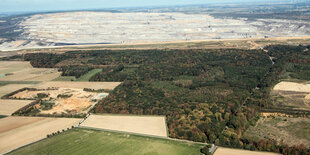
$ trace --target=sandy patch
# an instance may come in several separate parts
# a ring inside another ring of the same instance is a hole
[[[142,134],[157,136],[163,137],[167,137],[167,132],[166,128],[165,117],[153,116],[155,117],[149,116],[132,116],[112,115],[90,115],[82,124],[82,126],[87,127],[99,128],[103,129],[112,130]]]
[[[45,110],[44,111],[42,106],[38,105],[37,108],[40,109],[40,113],[45,114],[50,114],[75,113],[73,114],[80,113],[87,113],[90,107],[97,103],[97,101],[107,96],[108,94],[109,93],[104,93],[88,92],[81,89],[63,88],[59,88],[57,89],[33,90],[25,90],[21,92],[19,92],[10,97],[11,98],[26,99],[33,99],[37,98],[38,94],[45,94],[49,96],[42,98],[42,102],[47,102],[54,103],[53,107],[49,110]],[[62,96],[68,96],[66,97],[60,97]],[[104,94],[103,96],[101,95]]]
[[[291,116],[283,113],[278,113],[274,112],[276,113],[270,113],[265,112],[261,113],[261,116],[267,117],[270,116],[279,116],[288,117]]]
[[[77,125],[80,119],[70,118],[53,118],[31,117],[8,117],[6,118],[0,119],[0,130],[2,130],[0,133],[0,154],[22,146],[39,140],[45,138],[47,134],[69,128],[73,125]],[[4,128],[7,130],[3,130]]]
[[[255,151],[251,151],[238,149],[234,149],[228,148],[218,147],[215,153],[213,154],[216,155],[278,155],[277,153],[263,152]]]
[[[309,94],[305,96],[305,100],[310,100],[310,94]]]
[[[33,101],[29,100],[0,100],[0,115],[10,115],[21,108],[31,103]]]
[[[277,84],[274,88],[274,90],[290,91],[301,92],[305,92],[310,93],[310,84],[305,84],[293,82],[281,82]]]

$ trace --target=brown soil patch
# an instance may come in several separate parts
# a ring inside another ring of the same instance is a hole
[[[34,91],[35,90],[26,90],[13,95],[11,98],[28,99],[34,99],[41,93],[48,94],[48,97],[43,98],[43,103],[44,101],[53,102],[54,106],[49,110],[43,110],[41,106],[37,106],[37,107],[40,111],[40,113],[45,114],[58,114],[67,113],[72,114],[83,113],[87,113],[89,109],[88,108],[93,105],[97,103],[98,96],[102,95],[102,93],[91,92],[87,92],[82,89],[58,88],[60,89],[56,89],[48,90],[50,89]],[[58,97],[61,95],[68,95],[68,97]],[[109,94],[105,93],[104,93],[106,97]]]
[[[10,116],[12,117],[8,117],[0,120],[1,124],[0,122],[0,134],[2,134],[3,133],[11,130],[17,128],[30,124],[31,124],[38,121],[45,119],[46,118],[38,117],[16,117]]]

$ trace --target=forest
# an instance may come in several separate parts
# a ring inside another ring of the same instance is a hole
[[[162,50],[116,50],[110,51],[106,50],[94,51],[72,51],[61,54],[54,54],[34,53],[24,55],[24,60],[30,61],[34,67],[56,67],[63,71],[63,75],[79,77],[93,68],[102,68],[102,72],[95,75],[89,80],[94,81],[119,81],[124,82],[118,87],[105,99],[100,101],[91,112],[98,113],[107,113],[149,115],[166,115],[170,137],[195,141],[213,143],[223,146],[256,150],[277,152],[285,154],[308,154],[310,150],[304,146],[288,146],[284,144],[278,145],[271,141],[267,140],[254,141],[243,138],[243,134],[248,127],[255,124],[260,116],[260,111],[268,108],[270,89],[281,78],[284,73],[289,72],[291,77],[305,80],[309,80],[310,56],[309,46],[289,46],[275,45],[265,47],[265,50],[217,49],[197,49],[175,50],[168,49]],[[273,57],[274,65],[269,57]]]

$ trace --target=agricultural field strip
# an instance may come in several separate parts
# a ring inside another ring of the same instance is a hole
[[[80,120],[81,119],[69,118],[51,118],[29,117],[7,117],[0,120],[0,129],[6,127],[11,129],[6,131],[0,132],[0,154],[1,154],[20,147],[38,140],[45,138],[47,134],[50,134],[54,132],[60,131],[63,129],[71,128],[71,126],[73,126],[77,125]],[[28,120],[28,123],[23,123],[23,122]],[[15,127],[11,128],[10,127],[10,125],[12,125]],[[17,124],[21,124],[20,126]]]
[[[42,68],[28,68],[17,72],[13,72],[13,75],[3,76],[5,77],[0,77],[0,80],[3,81],[48,81],[53,80],[53,79],[58,77],[61,73],[56,70],[58,69]]]
[[[65,81],[67,82],[55,81],[49,81],[51,82],[47,82],[34,86],[37,88],[42,88],[55,87],[68,88],[81,89],[88,88],[97,90],[100,89],[110,89],[112,90],[120,84],[122,83],[120,82],[71,82]]]
[[[0,61],[0,75],[6,75],[0,77],[0,81],[49,81],[54,79],[60,76],[61,73],[56,70],[58,69],[44,68],[33,68],[30,63],[31,62],[23,61]]]
[[[1,86],[0,89],[0,97],[1,97],[17,90],[27,87],[32,87],[35,85],[33,84],[7,84],[9,85]]]
[[[129,134],[127,133],[121,133],[106,131],[89,129],[81,128],[77,128],[63,133],[30,145],[16,150],[8,154],[47,154],[56,154],[56,152],[64,154],[98,154],[102,153],[109,154],[148,154],[152,153],[161,154],[169,154],[176,155],[183,154],[190,155],[199,154],[200,148],[204,146],[204,144],[198,144],[187,142],[180,142],[162,138],[149,137]]]
[[[96,74],[102,71],[102,69],[94,69],[92,70],[87,73],[83,75],[78,79],[76,80],[79,81],[89,81],[90,78]]]
[[[120,116],[114,115],[116,116],[108,115],[91,115],[80,125],[83,127],[101,128],[103,129],[119,131],[134,133],[163,137],[167,137],[167,131],[166,126],[165,117],[153,116],[155,117],[149,116],[126,116],[118,115]]]
[[[280,155],[276,153],[266,152],[252,151],[246,150],[236,149],[228,148],[218,147],[214,154],[215,155]]]
[[[1,98],[0,103],[0,115],[10,115],[21,108],[31,103],[33,101],[29,100],[2,100]]]

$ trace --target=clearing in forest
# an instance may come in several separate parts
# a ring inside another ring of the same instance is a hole
[[[304,118],[300,117],[298,118],[294,118],[282,116],[266,116],[268,117],[263,117],[259,119],[256,126],[252,126],[245,132],[244,136],[249,139],[255,140],[259,140],[263,138],[268,140],[275,141],[279,144],[282,142],[284,142],[291,146],[296,145],[304,144],[304,146],[309,147],[310,147],[310,119],[308,118]]]
[[[94,69],[92,70],[87,73],[83,75],[79,78],[78,77],[77,81],[89,81],[90,78],[96,74],[102,71],[102,69]]]
[[[302,83],[291,82],[287,82],[283,81],[283,82],[278,83],[274,88],[271,93],[272,105],[272,107],[279,107],[289,109],[285,111],[295,110],[310,111],[310,84],[306,82]]]

